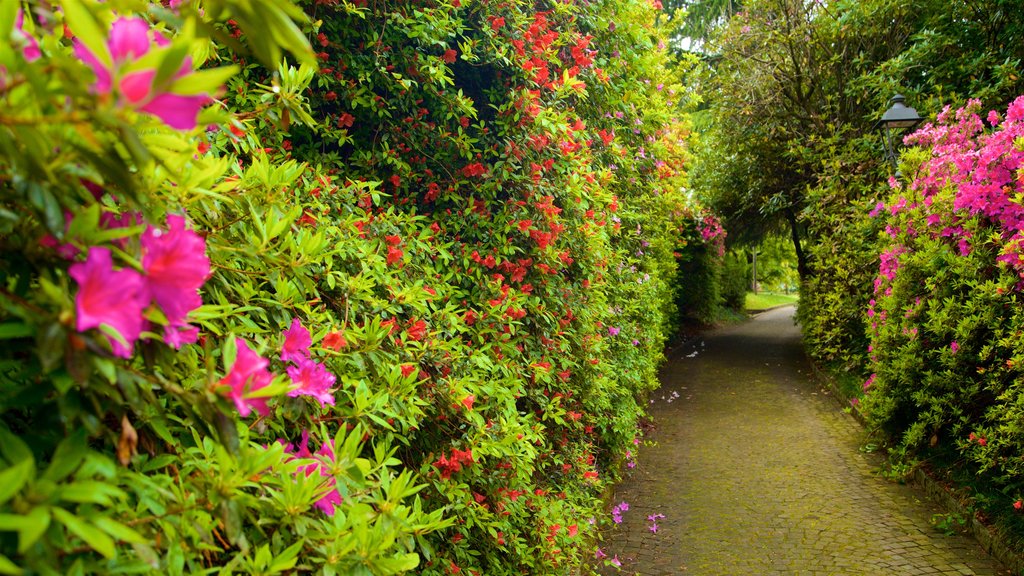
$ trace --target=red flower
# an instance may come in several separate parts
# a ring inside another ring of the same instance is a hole
[[[421,340],[426,336],[427,330],[427,324],[422,320],[416,320],[407,330],[408,337],[410,340],[417,341]]]
[[[496,31],[502,27],[505,23],[505,19],[502,17],[490,17],[490,23],[493,31]]]
[[[416,369],[415,365],[409,364],[405,364],[400,367],[403,378],[406,378],[413,373]]]
[[[322,345],[326,348],[338,351],[347,346],[347,341],[340,332],[330,332],[323,338]]]
[[[352,114],[345,112],[347,113],[343,113],[339,116],[338,123],[339,127],[347,128],[352,126],[354,122],[355,118]]]
[[[401,261],[404,255],[403,250],[393,246],[388,249],[386,260],[388,265],[393,265]]]
[[[453,64],[457,57],[457,52],[453,49],[447,49],[442,57],[443,61],[449,64]]]
[[[469,395],[464,398],[461,402],[467,410],[472,410],[475,399],[475,395]]]

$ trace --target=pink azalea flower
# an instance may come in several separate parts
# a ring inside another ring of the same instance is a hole
[[[90,247],[86,261],[74,264],[69,269],[69,274],[80,285],[76,300],[76,329],[81,332],[104,324],[116,330],[125,341],[127,346],[114,339],[110,339],[114,355],[128,359],[133,351],[134,342],[138,339],[144,324],[142,312],[147,304],[143,279],[138,273],[130,269],[114,270],[110,250],[99,247]]]
[[[613,556],[612,560],[609,561],[611,564],[617,567],[621,567],[622,564],[621,561],[618,559],[617,554]]]
[[[146,55],[154,45],[162,48],[170,43],[162,34],[151,29],[148,23],[142,18],[122,18],[116,20],[111,27],[105,53],[95,54],[81,42],[76,39],[74,43],[75,54],[94,71],[96,81],[91,88],[98,94],[109,94],[116,89],[120,104],[135,108],[156,116],[169,126],[176,129],[190,130],[196,126],[196,118],[201,108],[212,100],[208,95],[183,95],[167,92],[164,86],[154,86],[156,69],[144,69],[121,74],[122,68]],[[190,73],[192,64],[190,57],[186,59],[176,76],[180,77]]]
[[[149,226],[141,239],[143,254],[142,266],[146,272],[146,282],[150,295],[167,317],[168,325],[165,331],[165,341],[176,348],[185,343],[195,342],[199,331],[187,323],[187,315],[203,303],[198,291],[210,274],[210,262],[205,253],[205,240],[193,231],[185,229],[185,218],[180,215],[169,215],[167,232]]]
[[[597,548],[594,555],[595,559],[602,559],[607,557],[607,555],[601,548]]]
[[[609,327],[608,330],[609,336],[615,336],[619,334],[620,332],[620,328],[616,327]]]
[[[312,343],[311,337],[309,331],[302,325],[300,320],[296,318],[292,322],[291,327],[284,332],[285,340],[282,348],[281,359],[285,361],[291,361],[296,363],[300,363],[304,360],[309,358],[309,348]]]
[[[270,413],[266,398],[255,398],[249,397],[252,393],[270,384],[274,376],[266,369],[268,361],[250,349],[244,339],[236,338],[237,352],[236,359],[229,373],[220,381],[221,385],[228,387],[228,395],[233,401],[242,417],[248,416],[254,408],[262,417]]]
[[[302,395],[313,396],[322,406],[327,404],[334,405],[335,399],[330,390],[335,383],[336,379],[335,375],[328,371],[324,365],[308,359],[301,359],[296,366],[287,367],[287,373],[297,387],[288,392],[288,396],[295,397]]]
[[[305,430],[302,433],[302,439],[298,451],[293,452],[296,457],[313,459],[310,464],[298,467],[298,471],[304,473],[307,477],[317,473],[322,477],[329,478],[325,484],[327,491],[313,504],[328,516],[333,516],[336,506],[343,502],[343,498],[336,488],[336,480],[333,476],[331,469],[335,462],[335,454],[330,440],[324,443],[314,455],[308,451],[309,432]],[[289,443],[285,447],[285,452],[292,452],[293,447]]]
[[[24,21],[24,13],[20,8],[17,12],[14,35],[22,44],[22,53],[25,59],[30,62],[34,61],[42,56],[37,40],[23,29]]]

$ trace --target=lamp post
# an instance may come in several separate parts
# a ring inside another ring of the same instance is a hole
[[[886,156],[898,179],[901,175],[898,170],[896,148],[899,144],[895,139],[908,132],[919,124],[924,119],[918,115],[914,108],[907,107],[904,103],[905,97],[897,93],[890,100],[890,107],[876,123],[874,128],[883,130],[884,141],[886,152]]]

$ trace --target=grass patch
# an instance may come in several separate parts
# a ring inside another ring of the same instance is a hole
[[[745,306],[748,311],[764,310],[770,308],[781,305],[796,303],[799,299],[798,295],[791,295],[762,292],[757,294],[747,292]]]

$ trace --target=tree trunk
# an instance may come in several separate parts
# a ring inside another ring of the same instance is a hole
[[[797,268],[800,279],[804,280],[808,277],[809,269],[806,254],[802,247],[797,219],[796,215],[792,207],[785,209],[785,215],[789,224],[791,236],[797,260]]]

